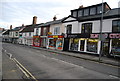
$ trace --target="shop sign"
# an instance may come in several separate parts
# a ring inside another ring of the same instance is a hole
[[[90,34],[90,38],[99,38],[100,34]],[[105,38],[108,38],[108,34],[103,34],[101,35]]]
[[[64,38],[64,36],[60,35],[57,35],[53,36],[48,36],[48,38]]]
[[[52,32],[48,32],[48,35],[52,35]]]
[[[77,38],[79,36],[77,35],[68,35],[68,38]]]
[[[120,38],[120,34],[109,34],[109,38]]]
[[[70,38],[90,38],[90,34],[86,34],[82,33],[80,34],[68,34],[67,37]]]

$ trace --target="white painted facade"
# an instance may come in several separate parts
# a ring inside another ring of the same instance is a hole
[[[38,35],[36,34],[37,32],[35,31],[39,31],[38,32],[39,37],[41,34],[41,28],[34,28],[34,35]]]

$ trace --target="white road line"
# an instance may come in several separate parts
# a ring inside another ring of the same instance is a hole
[[[108,75],[113,78],[119,79],[119,77],[112,75]]]
[[[82,68],[83,68],[85,67],[81,66],[71,63],[61,60],[55,58],[51,58],[44,55],[41,55],[44,57],[50,59],[61,62],[74,66]]]

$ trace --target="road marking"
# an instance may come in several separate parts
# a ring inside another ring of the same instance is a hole
[[[83,68],[85,67],[81,66],[71,63],[61,60],[55,58],[51,58],[44,55],[41,55],[44,57],[50,59],[57,61],[59,61],[70,65],[82,68]]]
[[[16,64],[20,64],[18,65],[24,69],[24,71],[26,71],[35,81],[39,81],[26,69],[17,59],[13,58],[14,61],[18,63]]]
[[[119,77],[112,75],[108,75],[113,78],[119,79]]]

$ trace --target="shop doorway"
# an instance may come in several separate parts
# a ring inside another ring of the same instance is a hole
[[[69,40],[71,39],[65,38],[64,40],[63,51],[68,51],[69,49]]]
[[[103,51],[103,55],[109,56],[109,41],[104,41],[103,44],[103,49],[102,47]]]

